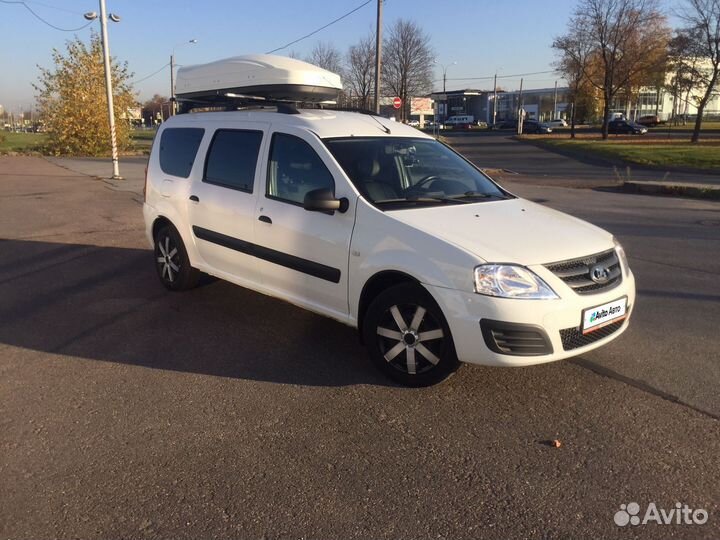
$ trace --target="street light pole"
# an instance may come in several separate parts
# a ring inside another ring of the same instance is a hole
[[[120,179],[118,153],[117,147],[112,86],[112,75],[111,70],[107,26],[107,17],[105,0],[99,0],[100,8],[101,35],[102,39],[106,90],[111,141],[111,145],[113,169],[113,179]]]
[[[442,68],[443,72],[443,93],[447,92],[446,91],[446,78],[447,70],[450,66],[455,65],[457,65],[457,61],[455,61],[447,65],[439,64],[436,59],[435,61],[434,59],[434,63],[439,65]]]
[[[175,54],[175,49],[183,45],[193,44],[197,43],[197,39],[193,39],[177,44],[173,47],[170,58],[170,86],[171,90],[170,97],[170,107],[169,116],[174,116],[176,113],[175,83],[174,80]]]
[[[376,38],[375,71],[374,106],[375,114],[380,114],[380,95],[381,73],[381,60],[382,56],[381,52],[382,42],[382,6],[383,0],[377,0]]]
[[[494,76],[493,93],[493,111],[492,124],[494,125],[496,124],[497,108],[497,74],[496,72]]]
[[[111,148],[113,168],[112,179],[122,179],[119,173],[119,164],[116,137],[116,133],[112,84],[112,77],[107,26],[107,21],[108,17],[105,0],[99,0],[101,31],[106,92],[108,111],[108,116],[111,139]],[[84,14],[85,19],[91,21],[98,18],[98,14],[94,12],[89,12]],[[120,22],[120,17],[115,14],[110,14],[109,17],[113,22]]]
[[[524,113],[522,100],[523,92],[523,77],[520,80],[520,87],[518,96],[517,113],[518,122],[517,123],[517,134],[522,135],[523,126],[524,118]]]
[[[445,65],[441,64],[436,60],[432,61],[441,67],[443,71],[443,94],[446,94],[446,73],[448,68],[453,65],[457,65],[457,61],[452,62],[451,64]],[[448,110],[447,110],[449,103],[446,95],[445,96],[445,114],[443,118],[443,122],[448,115]]]
[[[175,113],[175,92],[174,87],[175,89],[174,78],[174,49],[170,57],[170,87],[171,91],[170,96],[170,116],[173,116]]]

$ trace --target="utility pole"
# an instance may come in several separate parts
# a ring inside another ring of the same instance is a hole
[[[523,82],[523,78],[521,78],[519,92],[518,96],[517,113],[518,122],[517,123],[517,130],[518,136],[522,134],[523,123],[522,106],[522,96]]]
[[[376,34],[376,47],[375,70],[375,82],[374,103],[375,113],[380,114],[380,95],[381,73],[381,57],[382,35],[382,6],[383,0],[377,0],[377,11]]]
[[[555,81],[554,90],[554,99],[553,114],[551,120],[553,120],[558,117],[557,116],[557,81]]]
[[[494,76],[493,97],[493,111],[492,122],[493,126],[496,122],[497,108],[497,74],[496,72]]]

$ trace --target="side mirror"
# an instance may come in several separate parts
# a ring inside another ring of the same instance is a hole
[[[336,199],[331,189],[327,188],[320,188],[308,192],[305,196],[303,206],[307,211],[318,211],[328,213],[332,213],[337,210],[342,213],[346,212],[349,206],[349,202],[347,198]]]

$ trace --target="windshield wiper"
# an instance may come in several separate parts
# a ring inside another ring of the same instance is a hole
[[[374,201],[375,204],[414,204],[418,203],[422,204],[443,203],[449,203],[462,204],[465,202],[460,200],[442,197],[413,197],[411,198],[383,199]]]
[[[481,192],[473,191],[468,191],[462,194],[449,196],[446,198],[453,200],[477,199],[498,198],[505,198],[500,194],[490,194]]]

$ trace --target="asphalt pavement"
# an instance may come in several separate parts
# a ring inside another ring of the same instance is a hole
[[[51,162],[36,157],[0,158],[0,538],[717,538],[720,534],[720,412],[717,320],[720,316],[720,203],[551,187],[502,179],[515,193],[577,215],[611,230],[625,244],[640,292],[630,329],[612,344],[574,360],[521,369],[466,366],[444,384],[425,389],[403,389],[390,384],[372,368],[352,329],[278,301],[214,279],[187,293],[168,293],[158,282],[144,237],[141,210],[143,159],[121,161],[122,181],[99,180],[108,162],[89,160]],[[709,512],[705,525],[615,525],[614,515],[630,501],[670,509],[678,502]]]

